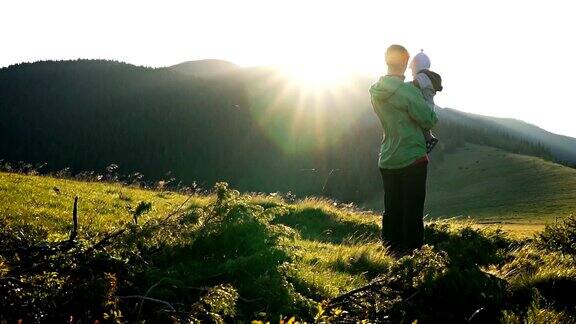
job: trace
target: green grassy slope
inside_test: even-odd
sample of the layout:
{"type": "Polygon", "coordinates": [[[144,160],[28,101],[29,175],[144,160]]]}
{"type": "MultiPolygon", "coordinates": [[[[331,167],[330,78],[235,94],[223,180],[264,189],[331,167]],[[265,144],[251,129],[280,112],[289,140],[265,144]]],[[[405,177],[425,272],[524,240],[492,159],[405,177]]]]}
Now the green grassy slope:
{"type": "MultiPolygon", "coordinates": [[[[152,211],[141,218],[140,223],[165,216],[177,209],[186,201],[183,210],[193,210],[214,202],[215,196],[194,195],[190,200],[184,195],[168,191],[152,191],[103,182],[86,182],[41,176],[34,176],[0,172],[0,219],[4,219],[11,224],[27,224],[44,228],[49,234],[49,240],[53,241],[65,239],[70,232],[73,200],[75,195],[79,195],[79,220],[81,232],[97,235],[111,231],[125,224],[132,222],[131,210],[141,201],[152,203],[152,211]]],[[[294,252],[307,256],[300,260],[302,273],[298,274],[299,282],[325,297],[332,296],[367,282],[369,278],[355,271],[335,270],[339,267],[346,267],[353,263],[355,258],[364,258],[366,254],[375,259],[369,262],[379,265],[388,257],[384,256],[384,251],[375,240],[379,234],[378,216],[374,214],[339,210],[328,201],[316,199],[306,199],[296,204],[286,204],[274,196],[251,195],[250,204],[270,207],[285,205],[290,207],[292,213],[278,218],[277,222],[290,226],[302,233],[294,252]],[[351,237],[360,237],[361,241],[341,245],[342,240],[351,237]],[[372,247],[375,251],[367,251],[372,247]]]]}
{"type": "Polygon", "coordinates": [[[540,229],[547,223],[553,222],[576,212],[576,170],[538,158],[509,153],[495,148],[473,145],[468,145],[446,156],[442,162],[431,167],[428,188],[428,197],[426,210],[430,217],[454,217],[459,216],[470,217],[480,222],[502,224],[504,228],[522,232],[529,232],[540,229]]]}
{"type": "MultiPolygon", "coordinates": [[[[432,218],[471,218],[480,223],[500,225],[507,229],[526,234],[542,229],[544,224],[556,221],[576,212],[576,170],[538,158],[515,154],[491,147],[469,144],[445,156],[442,161],[432,161],[429,168],[428,192],[425,212],[432,218]]],[[[366,206],[375,210],[381,210],[383,205],[382,198],[378,197],[366,206]]]]}
{"type": "MultiPolygon", "coordinates": [[[[80,226],[86,230],[105,231],[132,220],[130,209],[135,208],[139,201],[152,202],[152,211],[143,217],[144,222],[146,218],[166,214],[183,202],[187,197],[170,192],[156,192],[121,186],[117,184],[93,182],[84,182],[46,177],[25,175],[0,172],[0,215],[7,218],[13,223],[43,225],[56,239],[67,234],[70,228],[73,202],[75,195],[79,196],[78,211],[80,226]]],[[[192,203],[199,203],[206,198],[196,197],[192,203]]]]}
{"type": "Polygon", "coordinates": [[[460,322],[483,309],[474,322],[569,322],[574,316],[573,288],[576,284],[573,259],[559,252],[574,253],[568,230],[548,231],[549,240],[537,244],[550,251],[543,255],[531,242],[512,239],[493,229],[476,229],[455,224],[431,223],[426,228],[425,243],[431,245],[402,258],[391,256],[379,240],[379,215],[323,199],[309,198],[290,203],[275,195],[241,194],[222,185],[217,186],[214,194],[186,196],[177,193],[143,190],[114,184],[76,181],[34,176],[0,173],[0,314],[10,322],[22,319],[26,322],[59,322],[72,316],[85,322],[100,320],[136,322],[198,321],[206,322],[259,319],[277,321],[281,315],[294,315],[311,322],[339,322],[342,315],[351,323],[368,317],[370,323],[382,318],[396,322],[460,322]],[[358,304],[348,303],[335,308],[321,302],[366,284],[376,278],[387,284],[377,296],[360,295],[367,300],[358,304]],[[144,216],[137,226],[130,226],[104,248],[92,248],[96,237],[117,231],[131,221],[130,211],[138,201],[152,202],[152,211],[144,216]],[[80,197],[80,231],[76,243],[53,244],[66,238],[69,229],[72,200],[76,194],[80,197]],[[143,308],[139,295],[148,298],[143,308]],[[374,308],[369,306],[372,302],[380,303],[374,308]],[[180,211],[167,218],[176,208],[180,211]]]}
{"type": "Polygon", "coordinates": [[[558,217],[566,216],[576,211],[576,170],[537,158],[509,153],[498,149],[474,145],[468,145],[446,156],[441,164],[432,167],[430,173],[427,210],[432,217],[465,215],[477,218],[499,220],[527,219],[533,221],[549,220],[558,217]]]}
{"type": "MultiPolygon", "coordinates": [[[[272,223],[293,227],[299,234],[290,245],[290,257],[296,257],[295,266],[285,270],[285,275],[297,289],[319,300],[335,296],[366,283],[389,264],[391,260],[378,240],[379,218],[374,214],[338,208],[331,201],[309,198],[294,204],[287,204],[275,196],[256,195],[243,195],[255,207],[273,208],[281,206],[289,209],[289,213],[280,212],[272,223]]],[[[177,209],[186,201],[182,209],[186,213],[193,214],[215,202],[215,195],[196,195],[187,201],[184,195],[167,191],[162,192],[146,190],[111,183],[89,182],[7,173],[0,173],[0,221],[14,226],[29,225],[47,230],[49,242],[67,239],[71,226],[72,203],[75,195],[79,195],[80,238],[103,236],[132,221],[131,211],[139,201],[152,202],[152,211],[142,217],[140,223],[161,218],[177,209]]],[[[182,265],[167,271],[179,273],[183,269],[212,267],[204,261],[198,264],[185,259],[191,257],[185,254],[181,259],[182,265]]],[[[165,247],[169,254],[183,253],[172,247],[165,247]]],[[[177,247],[186,237],[174,237],[177,247]]],[[[186,269],[184,276],[200,276],[186,269]]],[[[265,289],[256,281],[255,286],[265,289]]],[[[193,283],[203,285],[204,281],[193,283]]],[[[238,243],[245,247],[248,243],[238,243]]],[[[164,262],[172,263],[170,258],[164,262]]]]}

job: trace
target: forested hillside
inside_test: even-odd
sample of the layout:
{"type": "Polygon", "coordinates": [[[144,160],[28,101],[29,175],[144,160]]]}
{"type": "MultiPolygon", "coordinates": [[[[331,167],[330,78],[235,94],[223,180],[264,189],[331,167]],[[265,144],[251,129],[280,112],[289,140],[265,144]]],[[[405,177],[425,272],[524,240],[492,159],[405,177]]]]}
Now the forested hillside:
{"type": "MultiPolygon", "coordinates": [[[[167,68],[145,68],[118,62],[97,60],[54,61],[15,65],[0,70],[0,158],[12,163],[20,161],[33,164],[45,164],[40,171],[54,171],[69,167],[72,173],[91,170],[102,174],[110,164],[119,165],[117,172],[150,181],[177,179],[184,184],[211,187],[214,182],[224,179],[243,191],[290,191],[298,195],[324,195],[347,201],[363,202],[381,188],[376,163],[381,134],[380,126],[370,106],[367,89],[373,80],[361,77],[352,78],[345,84],[315,91],[303,88],[278,71],[270,68],[238,68],[226,62],[212,60],[186,63],[167,68]]],[[[512,152],[554,159],[549,147],[490,124],[465,122],[460,118],[451,118],[448,110],[440,110],[440,124],[435,131],[442,142],[431,156],[435,163],[441,163],[446,155],[467,143],[496,147],[512,152]]]]}
{"type": "MultiPolygon", "coordinates": [[[[443,109],[441,113],[441,118],[463,126],[482,129],[486,132],[497,134],[502,138],[504,143],[500,143],[498,146],[510,151],[518,151],[515,143],[512,146],[505,144],[510,137],[522,139],[527,143],[532,143],[537,145],[533,147],[536,151],[528,155],[539,155],[538,151],[541,149],[538,146],[546,148],[551,154],[545,158],[552,159],[557,162],[571,166],[576,165],[576,139],[566,136],[554,134],[536,126],[517,119],[507,118],[499,118],[462,112],[454,109],[443,109]]],[[[481,140],[474,143],[482,144],[481,140]]]]}

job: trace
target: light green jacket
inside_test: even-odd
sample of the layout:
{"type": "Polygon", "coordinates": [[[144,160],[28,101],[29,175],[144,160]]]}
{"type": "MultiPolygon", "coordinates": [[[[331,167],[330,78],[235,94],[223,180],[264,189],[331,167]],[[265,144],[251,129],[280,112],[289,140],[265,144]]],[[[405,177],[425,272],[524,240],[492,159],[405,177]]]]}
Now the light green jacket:
{"type": "Polygon", "coordinates": [[[383,130],[383,137],[379,157],[379,167],[385,169],[399,169],[410,165],[426,155],[426,145],[422,129],[431,129],[437,122],[437,116],[424,99],[419,89],[411,83],[405,83],[402,77],[390,76],[384,76],[371,86],[370,91],[373,108],[380,120],[383,130]]]}

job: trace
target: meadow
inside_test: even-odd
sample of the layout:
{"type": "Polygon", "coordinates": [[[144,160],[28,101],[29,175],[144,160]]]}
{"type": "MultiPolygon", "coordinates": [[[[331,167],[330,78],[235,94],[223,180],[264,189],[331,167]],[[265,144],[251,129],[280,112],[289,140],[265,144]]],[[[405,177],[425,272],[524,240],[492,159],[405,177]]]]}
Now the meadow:
{"type": "Polygon", "coordinates": [[[240,193],[222,182],[206,193],[162,190],[148,190],[113,182],[82,181],[0,172],[0,317],[10,322],[23,319],[25,323],[62,321],[79,322],[168,322],[291,321],[327,323],[355,322],[410,323],[488,323],[575,323],[576,310],[572,292],[576,286],[576,221],[573,217],[551,225],[536,235],[518,237],[493,226],[478,225],[472,221],[429,221],[426,226],[426,246],[405,256],[393,256],[379,241],[380,215],[350,205],[313,197],[297,199],[279,194],[240,193]],[[73,200],[78,198],[78,235],[71,240],[73,200]]]}
{"type": "MultiPolygon", "coordinates": [[[[543,230],[545,226],[555,224],[576,213],[576,170],[538,157],[511,153],[501,149],[482,145],[466,144],[442,156],[432,154],[427,187],[427,196],[425,208],[426,220],[449,219],[453,222],[473,223],[477,226],[496,226],[515,236],[529,237],[543,230]]],[[[381,194],[365,203],[365,207],[374,210],[381,210],[383,205],[381,194]]]]}
{"type": "Polygon", "coordinates": [[[459,215],[469,216],[486,221],[500,221],[512,223],[543,224],[547,221],[568,216],[576,210],[576,170],[536,157],[512,153],[499,149],[486,146],[468,144],[454,152],[445,156],[440,167],[431,169],[428,202],[427,208],[432,217],[451,217],[459,215]]]}

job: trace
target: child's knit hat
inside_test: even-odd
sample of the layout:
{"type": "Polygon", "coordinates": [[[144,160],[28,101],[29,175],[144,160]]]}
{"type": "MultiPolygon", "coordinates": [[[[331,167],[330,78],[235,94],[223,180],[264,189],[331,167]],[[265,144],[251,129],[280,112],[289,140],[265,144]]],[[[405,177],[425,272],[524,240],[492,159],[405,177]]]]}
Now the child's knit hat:
{"type": "Polygon", "coordinates": [[[421,49],[421,52],[415,55],[410,64],[410,68],[412,69],[413,74],[416,74],[422,70],[427,69],[429,69],[431,65],[431,62],[428,56],[421,49]]]}

